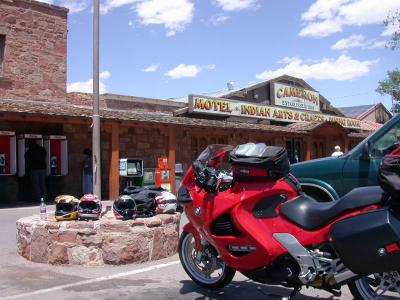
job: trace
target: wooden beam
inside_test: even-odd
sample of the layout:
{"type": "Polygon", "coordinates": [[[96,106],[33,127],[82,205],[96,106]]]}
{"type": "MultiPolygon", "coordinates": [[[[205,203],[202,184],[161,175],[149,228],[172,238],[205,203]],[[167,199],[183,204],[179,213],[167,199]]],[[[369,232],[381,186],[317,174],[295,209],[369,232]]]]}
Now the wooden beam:
{"type": "Polygon", "coordinates": [[[110,155],[109,162],[109,199],[114,200],[118,198],[119,192],[119,161],[120,157],[119,140],[119,123],[115,123],[111,125],[110,148],[109,146],[110,152],[109,150],[110,155]]]}
{"type": "Polygon", "coordinates": [[[176,153],[176,131],[174,127],[169,127],[168,138],[168,160],[169,168],[171,171],[170,177],[171,179],[171,192],[175,194],[176,189],[175,182],[175,173],[176,153]]]}
{"type": "Polygon", "coordinates": [[[0,113],[0,120],[3,121],[7,121],[30,122],[53,123],[63,123],[76,124],[90,124],[91,120],[87,118],[61,117],[63,116],[49,116],[51,115],[42,116],[26,114],[14,114],[0,113]]]}

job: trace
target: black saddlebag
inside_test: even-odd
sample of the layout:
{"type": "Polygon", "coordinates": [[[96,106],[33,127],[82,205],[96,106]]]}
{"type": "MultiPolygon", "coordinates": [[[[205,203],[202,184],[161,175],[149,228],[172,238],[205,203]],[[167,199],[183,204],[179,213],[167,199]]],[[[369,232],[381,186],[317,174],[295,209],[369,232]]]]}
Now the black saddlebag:
{"type": "Polygon", "coordinates": [[[341,220],[335,223],[331,229],[332,245],[346,267],[355,273],[360,274],[368,274],[387,271],[400,270],[400,217],[399,213],[386,208],[367,212],[341,220]]]}
{"type": "Polygon", "coordinates": [[[248,143],[239,145],[230,152],[230,161],[232,165],[233,176],[235,180],[241,181],[242,180],[256,180],[262,178],[269,178],[274,179],[286,176],[290,171],[290,165],[286,149],[281,147],[272,146],[268,146],[263,143],[248,143]]]}

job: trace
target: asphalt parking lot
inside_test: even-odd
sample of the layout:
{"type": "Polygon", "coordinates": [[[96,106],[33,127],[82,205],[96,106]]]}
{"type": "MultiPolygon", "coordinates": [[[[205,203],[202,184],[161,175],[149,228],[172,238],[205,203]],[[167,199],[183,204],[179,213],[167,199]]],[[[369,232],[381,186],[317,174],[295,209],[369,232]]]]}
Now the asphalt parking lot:
{"type": "MultiPolygon", "coordinates": [[[[0,229],[0,243],[1,247],[0,258],[0,299],[123,299],[193,299],[197,300],[216,299],[276,299],[290,294],[291,290],[281,287],[274,287],[257,284],[238,273],[230,285],[218,292],[203,289],[194,284],[181,268],[178,255],[163,260],[134,265],[90,267],[70,266],[54,266],[32,263],[19,256],[16,251],[15,226],[16,219],[36,213],[38,207],[24,208],[0,209],[1,224],[0,229]]],[[[295,299],[334,299],[329,293],[305,287],[295,299]]],[[[343,289],[343,294],[340,299],[353,299],[347,289],[343,289]]]]}

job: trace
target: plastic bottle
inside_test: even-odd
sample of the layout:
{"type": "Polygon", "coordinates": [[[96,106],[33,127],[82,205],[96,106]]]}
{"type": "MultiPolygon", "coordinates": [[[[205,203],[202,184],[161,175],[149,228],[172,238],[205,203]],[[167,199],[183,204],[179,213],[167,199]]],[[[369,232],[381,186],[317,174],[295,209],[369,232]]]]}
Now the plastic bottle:
{"type": "Polygon", "coordinates": [[[43,220],[47,220],[47,210],[46,205],[43,198],[41,198],[40,209],[40,219],[43,220]]]}

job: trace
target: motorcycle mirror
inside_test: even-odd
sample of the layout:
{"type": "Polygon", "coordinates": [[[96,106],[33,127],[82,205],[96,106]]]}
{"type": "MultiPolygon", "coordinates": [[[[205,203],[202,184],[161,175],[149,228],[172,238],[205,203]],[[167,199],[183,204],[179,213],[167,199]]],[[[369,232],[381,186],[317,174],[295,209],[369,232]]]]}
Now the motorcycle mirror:
{"type": "Polygon", "coordinates": [[[192,164],[194,171],[195,169],[196,174],[202,173],[204,168],[203,164],[199,161],[197,160],[193,162],[192,164]]]}
{"type": "Polygon", "coordinates": [[[369,161],[371,157],[370,150],[370,143],[369,141],[363,145],[361,154],[360,159],[362,160],[369,161]]]}

